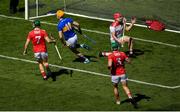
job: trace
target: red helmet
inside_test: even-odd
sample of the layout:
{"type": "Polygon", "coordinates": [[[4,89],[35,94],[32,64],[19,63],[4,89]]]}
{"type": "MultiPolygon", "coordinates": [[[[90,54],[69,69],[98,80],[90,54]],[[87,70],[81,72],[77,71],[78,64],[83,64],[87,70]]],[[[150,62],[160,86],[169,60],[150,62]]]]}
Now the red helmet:
{"type": "Polygon", "coordinates": [[[121,15],[123,14],[118,13],[114,13],[113,17],[115,18],[113,19],[116,19],[123,16],[121,15]]]}

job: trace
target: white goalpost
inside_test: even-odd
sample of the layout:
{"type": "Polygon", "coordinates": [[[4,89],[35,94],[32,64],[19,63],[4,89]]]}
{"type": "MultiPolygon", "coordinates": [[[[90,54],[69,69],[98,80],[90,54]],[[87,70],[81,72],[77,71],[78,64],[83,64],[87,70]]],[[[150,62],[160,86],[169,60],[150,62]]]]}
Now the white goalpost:
{"type": "MultiPolygon", "coordinates": [[[[29,0],[25,0],[25,18],[26,20],[30,19],[29,14],[29,0]]],[[[38,17],[39,15],[39,0],[36,0],[35,3],[35,13],[36,15],[34,16],[38,17]]]]}
{"type": "Polygon", "coordinates": [[[29,16],[28,15],[28,0],[25,0],[25,20],[28,20],[29,16]]]}

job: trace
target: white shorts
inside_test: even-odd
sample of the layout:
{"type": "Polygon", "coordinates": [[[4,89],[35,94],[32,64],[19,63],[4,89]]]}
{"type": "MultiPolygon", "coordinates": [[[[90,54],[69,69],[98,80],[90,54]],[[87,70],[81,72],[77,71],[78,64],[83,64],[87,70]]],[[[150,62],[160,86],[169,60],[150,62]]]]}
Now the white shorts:
{"type": "Polygon", "coordinates": [[[38,53],[34,53],[34,56],[38,62],[43,60],[47,60],[48,56],[47,52],[36,52],[38,53]]]}
{"type": "Polygon", "coordinates": [[[66,45],[72,47],[70,48],[75,48],[77,43],[77,35],[74,35],[74,36],[70,38],[66,41],[66,45]]]}
{"type": "Polygon", "coordinates": [[[124,75],[116,76],[112,75],[111,78],[112,83],[118,84],[120,82],[128,81],[126,80],[128,79],[126,74],[122,74],[124,75]]]}

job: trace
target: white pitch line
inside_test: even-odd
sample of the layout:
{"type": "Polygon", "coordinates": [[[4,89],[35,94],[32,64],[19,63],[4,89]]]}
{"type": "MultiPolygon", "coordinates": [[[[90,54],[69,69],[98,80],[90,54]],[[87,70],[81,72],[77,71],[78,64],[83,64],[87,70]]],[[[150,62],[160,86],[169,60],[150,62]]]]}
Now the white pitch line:
{"type": "Polygon", "coordinates": [[[180,84],[179,86],[175,86],[171,88],[174,89],[180,88],[180,84]]]}
{"type": "MultiPolygon", "coordinates": [[[[179,48],[180,46],[180,45],[177,45],[166,43],[161,42],[157,41],[143,39],[139,38],[136,38],[132,37],[136,40],[137,40],[145,42],[152,43],[156,44],[163,45],[171,47],[179,48]]],[[[99,31],[87,29],[82,28],[83,31],[87,31],[88,32],[100,34],[105,35],[109,35],[107,36],[111,35],[108,33],[99,31]]],[[[25,20],[24,18],[14,17],[4,15],[0,15],[0,17],[2,17],[12,19],[25,20]]],[[[57,26],[58,25],[54,23],[50,23],[45,21],[41,21],[41,23],[51,25],[57,26]]],[[[29,21],[34,21],[32,20],[26,20],[29,21]]]]}
{"type": "MultiPolygon", "coordinates": [[[[65,12],[65,14],[74,16],[78,17],[91,19],[105,21],[112,22],[115,20],[111,19],[108,19],[97,17],[90,16],[79,14],[72,13],[68,12],[65,12]]],[[[42,16],[31,17],[28,19],[34,19],[47,17],[51,16],[55,16],[56,15],[54,12],[54,14],[40,15],[42,16]]],[[[180,33],[180,31],[168,29],[165,29],[165,31],[177,33],[180,33]]],[[[147,26],[145,25],[138,24],[134,24],[135,26],[147,28],[147,26]]],[[[126,23],[129,24],[131,23],[126,23]]]]}
{"type": "MultiPolygon", "coordinates": [[[[156,44],[163,45],[171,47],[175,47],[176,48],[180,47],[180,45],[176,45],[162,42],[157,41],[149,40],[138,38],[132,37],[136,40],[137,40],[145,42],[152,43],[156,44]]],[[[110,35],[109,33],[99,31],[87,29],[82,28],[83,31],[94,33],[105,35],[111,36],[110,35]]],[[[46,22],[44,21],[40,22],[45,24],[57,26],[57,24],[46,22]]]]}
{"type": "MultiPolygon", "coordinates": [[[[93,74],[94,75],[106,77],[112,77],[110,75],[99,73],[90,71],[84,70],[73,68],[62,66],[51,64],[49,64],[50,66],[58,68],[62,68],[76,71],[84,73],[93,74]]],[[[158,84],[150,83],[142,81],[140,81],[132,79],[128,79],[129,81],[141,84],[152,86],[163,88],[171,89],[175,89],[180,88],[180,86],[172,86],[174,87],[162,85],[158,84]]],[[[20,61],[24,62],[33,63],[38,63],[36,61],[32,61],[30,60],[24,59],[13,57],[2,55],[0,55],[1,58],[3,58],[7,59],[20,61]]]]}

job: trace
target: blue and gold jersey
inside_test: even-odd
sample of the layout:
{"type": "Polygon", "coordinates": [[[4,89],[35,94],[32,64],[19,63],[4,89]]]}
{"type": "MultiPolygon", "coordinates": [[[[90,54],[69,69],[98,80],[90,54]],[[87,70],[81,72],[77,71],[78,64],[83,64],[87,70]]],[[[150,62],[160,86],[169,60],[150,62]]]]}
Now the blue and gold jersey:
{"type": "Polygon", "coordinates": [[[58,31],[62,31],[64,35],[64,39],[67,40],[72,37],[74,37],[74,35],[76,35],[75,31],[74,33],[74,28],[73,30],[71,23],[72,25],[73,21],[71,18],[64,18],[60,20],[57,27],[58,29],[58,31]]]}

